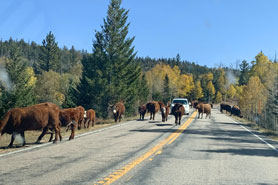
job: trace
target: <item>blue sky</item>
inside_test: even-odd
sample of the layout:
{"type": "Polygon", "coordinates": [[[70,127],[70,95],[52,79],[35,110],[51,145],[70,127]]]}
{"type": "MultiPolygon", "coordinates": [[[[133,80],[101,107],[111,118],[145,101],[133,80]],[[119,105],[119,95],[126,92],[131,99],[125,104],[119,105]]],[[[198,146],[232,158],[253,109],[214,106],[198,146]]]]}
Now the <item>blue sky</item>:
{"type": "MultiPolygon", "coordinates": [[[[178,52],[182,60],[186,60],[200,64],[215,67],[221,63],[226,66],[235,65],[236,61],[241,61],[245,59],[250,62],[262,50],[270,59],[274,59],[275,55],[278,51],[278,0],[159,0],[123,0],[122,5],[125,8],[130,10],[129,15],[129,22],[131,23],[129,31],[129,36],[135,36],[134,45],[138,56],[144,57],[147,56],[154,58],[167,57],[175,57],[178,52]]],[[[84,49],[91,53],[92,49],[92,43],[95,34],[95,30],[99,30],[106,15],[109,0],[11,0],[0,2],[0,39],[5,40],[10,38],[19,39],[23,38],[26,41],[34,41],[41,44],[46,35],[49,31],[53,32],[60,47],[67,46],[69,49],[72,45],[79,50],[84,49]]]]}

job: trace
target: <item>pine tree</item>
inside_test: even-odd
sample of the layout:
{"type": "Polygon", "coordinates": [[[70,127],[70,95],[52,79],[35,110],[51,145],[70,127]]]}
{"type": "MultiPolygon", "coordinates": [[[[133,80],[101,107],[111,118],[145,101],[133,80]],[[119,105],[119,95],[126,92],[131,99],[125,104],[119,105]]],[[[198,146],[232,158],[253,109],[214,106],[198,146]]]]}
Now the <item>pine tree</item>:
{"type": "Polygon", "coordinates": [[[249,74],[250,68],[248,62],[245,60],[244,59],[240,65],[240,72],[239,81],[239,85],[246,85],[248,82],[249,78],[249,74]]]}
{"type": "Polygon", "coordinates": [[[10,80],[10,88],[2,88],[2,94],[1,99],[2,105],[0,108],[0,117],[6,112],[10,109],[16,107],[23,107],[31,105],[35,103],[36,102],[34,94],[34,90],[36,81],[37,80],[35,76],[34,77],[34,72],[32,68],[28,66],[28,61],[20,56],[20,53],[17,47],[14,47],[11,53],[10,59],[6,58],[2,58],[1,61],[7,72],[10,80]]]}
{"type": "Polygon", "coordinates": [[[36,73],[42,73],[43,71],[47,71],[53,70],[53,71],[61,73],[61,69],[60,66],[61,66],[59,58],[59,51],[58,44],[55,40],[54,34],[50,31],[42,42],[41,51],[39,57],[39,64],[37,64],[35,65],[36,73]]]}
{"type": "Polygon", "coordinates": [[[169,78],[167,74],[166,75],[164,81],[164,85],[163,83],[164,88],[163,101],[164,103],[168,103],[166,102],[171,101],[171,96],[170,89],[169,78]]]}
{"type": "Polygon", "coordinates": [[[84,78],[89,86],[87,90],[88,95],[95,104],[98,104],[97,109],[98,112],[102,112],[101,116],[106,117],[107,115],[107,107],[108,103],[114,103],[118,101],[124,101],[128,113],[131,113],[135,111],[134,103],[137,97],[139,82],[139,78],[141,74],[141,70],[138,64],[134,60],[136,53],[132,44],[134,40],[134,37],[130,38],[127,37],[128,33],[129,23],[127,23],[128,15],[128,11],[121,7],[121,0],[111,0],[108,8],[106,20],[104,18],[104,24],[101,28],[101,31],[97,31],[95,35],[96,39],[93,43],[93,56],[86,61],[85,69],[84,78]]]}
{"type": "Polygon", "coordinates": [[[146,103],[148,99],[149,95],[149,89],[147,83],[147,82],[145,74],[143,74],[140,81],[139,93],[138,94],[139,103],[140,105],[146,103]]]}

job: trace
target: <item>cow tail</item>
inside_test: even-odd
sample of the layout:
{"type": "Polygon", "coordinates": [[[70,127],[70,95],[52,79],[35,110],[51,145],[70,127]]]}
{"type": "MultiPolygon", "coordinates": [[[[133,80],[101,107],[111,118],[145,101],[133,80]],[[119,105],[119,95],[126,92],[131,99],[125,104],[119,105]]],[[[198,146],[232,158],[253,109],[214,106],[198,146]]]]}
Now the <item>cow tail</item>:
{"type": "Polygon", "coordinates": [[[3,131],[6,125],[9,120],[11,113],[9,110],[1,121],[0,119],[0,132],[2,136],[4,134],[3,131]]]}

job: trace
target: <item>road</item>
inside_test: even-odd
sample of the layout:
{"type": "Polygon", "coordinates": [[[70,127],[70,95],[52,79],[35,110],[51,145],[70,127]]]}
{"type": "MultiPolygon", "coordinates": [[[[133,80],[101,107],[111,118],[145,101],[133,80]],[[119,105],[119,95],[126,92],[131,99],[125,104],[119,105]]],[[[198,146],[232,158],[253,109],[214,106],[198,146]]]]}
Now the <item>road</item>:
{"type": "Polygon", "coordinates": [[[13,184],[57,184],[61,185],[78,184],[133,184],[137,185],[162,184],[168,185],[179,184],[278,184],[278,144],[255,132],[251,133],[244,127],[225,115],[220,113],[217,109],[213,109],[211,119],[195,119],[195,113],[189,116],[184,116],[182,126],[175,126],[173,116],[165,123],[161,123],[161,116],[156,116],[156,121],[132,121],[94,132],[70,141],[64,141],[60,143],[46,145],[42,147],[8,155],[0,156],[0,184],[6,185],[13,184]]]}

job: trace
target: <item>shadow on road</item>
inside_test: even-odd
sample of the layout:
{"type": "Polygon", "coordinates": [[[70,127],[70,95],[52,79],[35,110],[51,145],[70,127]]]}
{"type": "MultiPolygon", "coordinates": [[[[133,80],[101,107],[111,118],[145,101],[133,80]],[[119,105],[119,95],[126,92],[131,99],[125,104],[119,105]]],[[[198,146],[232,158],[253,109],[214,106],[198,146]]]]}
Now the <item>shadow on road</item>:
{"type": "Polygon", "coordinates": [[[171,124],[164,123],[160,124],[156,124],[156,126],[173,126],[175,124],[171,124]]]}
{"type": "Polygon", "coordinates": [[[278,153],[272,149],[221,149],[217,150],[195,150],[200,152],[217,153],[229,153],[233,155],[239,155],[254,156],[271,157],[277,157],[278,155],[278,153]]]}

